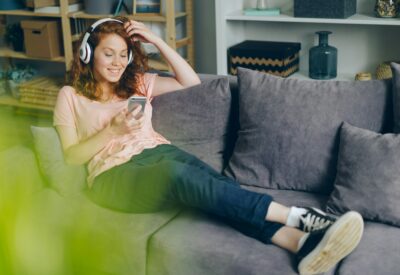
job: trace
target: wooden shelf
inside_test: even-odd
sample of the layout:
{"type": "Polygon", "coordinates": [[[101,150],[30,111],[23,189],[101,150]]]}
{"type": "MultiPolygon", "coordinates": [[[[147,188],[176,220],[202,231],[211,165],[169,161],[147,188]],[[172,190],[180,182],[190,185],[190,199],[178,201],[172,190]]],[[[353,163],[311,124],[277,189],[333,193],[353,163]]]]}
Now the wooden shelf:
{"type": "Polygon", "coordinates": [[[17,107],[33,109],[38,110],[50,111],[52,112],[54,108],[52,107],[37,105],[33,104],[23,103],[9,95],[1,95],[0,98],[0,105],[4,105],[17,107]]]}
{"type": "Polygon", "coordinates": [[[71,35],[71,41],[74,42],[79,40],[81,35],[82,34],[73,34],[75,35],[71,35]]]}
{"type": "MultiPolygon", "coordinates": [[[[134,15],[123,15],[126,16],[126,17],[140,21],[149,22],[166,22],[166,17],[160,14],[136,14],[134,15]]],[[[76,12],[74,12],[67,15],[71,18],[78,19],[98,19],[106,17],[113,17],[113,15],[111,14],[106,14],[102,15],[96,14],[88,14],[84,12],[80,11],[76,12]]]]}
{"type": "Polygon", "coordinates": [[[180,12],[176,13],[175,17],[176,19],[188,16],[187,12],[180,12]]]}
{"type": "Polygon", "coordinates": [[[306,23],[334,24],[361,25],[373,25],[396,26],[400,26],[400,18],[378,18],[371,14],[356,14],[345,19],[339,19],[317,18],[308,18],[294,17],[292,13],[283,13],[277,16],[253,16],[243,15],[243,10],[237,10],[226,15],[226,20],[233,21],[254,21],[277,22],[306,23]]]}
{"type": "MultiPolygon", "coordinates": [[[[162,0],[165,7],[165,12],[161,13],[149,13],[123,14],[127,17],[138,21],[162,23],[165,30],[165,37],[162,37],[168,45],[174,49],[187,45],[187,59],[189,59],[191,64],[194,64],[194,51],[192,43],[193,31],[193,0],[184,0],[184,7],[185,11],[181,11],[177,12],[175,8],[175,0],[162,0]],[[186,27],[186,39],[176,40],[177,18],[184,18],[186,27]]],[[[106,17],[112,17],[112,14],[89,14],[82,11],[68,12],[68,0],[60,0],[60,12],[56,13],[38,13],[28,9],[14,10],[1,10],[0,15],[38,17],[55,17],[60,19],[64,51],[64,56],[51,59],[41,58],[36,58],[28,56],[24,53],[17,52],[5,47],[0,47],[0,57],[37,60],[56,62],[60,62],[64,63],[66,71],[70,71],[71,62],[73,59],[73,47],[72,43],[79,39],[80,34],[72,34],[71,19],[95,20],[106,17]]],[[[160,61],[149,60],[149,66],[156,69],[167,70],[171,70],[168,65],[160,61]]]]}
{"type": "MultiPolygon", "coordinates": [[[[142,13],[135,13],[137,14],[129,15],[123,15],[125,16],[132,19],[140,21],[149,22],[166,22],[167,20],[166,16],[165,16],[161,14],[149,13],[150,14],[142,13]]],[[[71,18],[78,19],[97,19],[105,17],[113,17],[113,15],[111,14],[106,14],[102,15],[96,14],[88,14],[82,11],[81,11],[70,13],[67,15],[71,18]]],[[[175,16],[176,20],[178,18],[186,17],[187,16],[187,12],[177,12],[175,16]]]]}
{"type": "Polygon", "coordinates": [[[25,16],[44,17],[60,17],[62,16],[58,13],[59,14],[47,13],[41,13],[35,12],[28,10],[0,10],[0,15],[6,15],[21,16],[25,16]]]}
{"type": "Polygon", "coordinates": [[[27,56],[24,52],[17,52],[12,50],[12,49],[5,47],[0,47],[0,57],[12,58],[23,59],[37,60],[53,62],[60,62],[64,63],[65,62],[65,58],[61,56],[62,57],[58,57],[50,59],[27,56]]]}
{"type": "Polygon", "coordinates": [[[162,60],[150,59],[149,57],[148,63],[149,67],[156,70],[167,71],[169,70],[169,66],[162,60]]]}
{"type": "Polygon", "coordinates": [[[181,39],[176,41],[176,48],[179,48],[190,44],[192,40],[191,41],[191,37],[186,37],[181,39]]]}

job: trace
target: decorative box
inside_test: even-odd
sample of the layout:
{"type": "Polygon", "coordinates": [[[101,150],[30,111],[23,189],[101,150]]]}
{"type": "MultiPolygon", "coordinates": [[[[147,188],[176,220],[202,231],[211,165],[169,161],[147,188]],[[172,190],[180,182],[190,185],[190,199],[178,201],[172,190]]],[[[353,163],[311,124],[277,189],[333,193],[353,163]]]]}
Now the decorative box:
{"type": "Polygon", "coordinates": [[[243,42],[233,46],[228,49],[228,69],[230,74],[235,75],[237,74],[237,67],[242,67],[251,69],[283,77],[287,77],[299,70],[299,52],[301,48],[301,44],[299,43],[270,41],[257,41],[247,40],[243,42]]]}
{"type": "Polygon", "coordinates": [[[61,33],[60,22],[55,20],[24,20],[20,22],[24,31],[24,35],[25,47],[27,56],[42,58],[53,58],[58,57],[62,55],[62,42],[61,33]]]}
{"type": "Polygon", "coordinates": [[[294,0],[294,17],[299,17],[322,18],[346,18],[356,13],[357,0],[294,0]]]}

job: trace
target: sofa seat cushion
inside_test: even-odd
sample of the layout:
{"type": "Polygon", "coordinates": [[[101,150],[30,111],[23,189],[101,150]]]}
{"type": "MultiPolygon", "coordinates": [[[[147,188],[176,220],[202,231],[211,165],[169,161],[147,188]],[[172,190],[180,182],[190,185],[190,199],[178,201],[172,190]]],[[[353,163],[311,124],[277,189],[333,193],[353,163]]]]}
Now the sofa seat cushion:
{"type": "MultiPolygon", "coordinates": [[[[218,218],[193,209],[185,209],[174,220],[166,225],[153,236],[149,244],[149,249],[147,269],[149,275],[169,274],[180,275],[219,275],[244,274],[248,275],[255,274],[284,275],[297,274],[295,257],[289,252],[273,245],[267,245],[255,239],[249,237],[229,226],[218,218]]],[[[334,270],[331,270],[329,274],[333,274],[334,270]]]]}
{"type": "Polygon", "coordinates": [[[15,246],[11,251],[15,251],[15,258],[18,269],[14,274],[62,274],[69,273],[73,274],[77,272],[84,274],[132,274],[145,275],[147,249],[147,243],[150,236],[177,215],[179,209],[171,209],[157,213],[145,214],[130,214],[117,212],[102,208],[91,202],[85,197],[66,198],[49,188],[45,188],[30,200],[26,202],[19,215],[15,233],[15,246]]]}
{"type": "Polygon", "coordinates": [[[392,226],[379,223],[370,222],[366,222],[365,227],[364,234],[358,247],[346,258],[342,262],[338,269],[337,275],[356,275],[361,274],[365,275],[388,274],[399,274],[400,268],[400,229],[392,226]]]}

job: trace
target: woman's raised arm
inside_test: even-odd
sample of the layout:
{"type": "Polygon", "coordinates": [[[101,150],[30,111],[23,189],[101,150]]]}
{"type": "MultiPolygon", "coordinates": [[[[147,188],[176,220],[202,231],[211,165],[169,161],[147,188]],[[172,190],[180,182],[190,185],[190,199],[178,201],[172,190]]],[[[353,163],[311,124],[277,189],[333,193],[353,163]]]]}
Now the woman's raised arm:
{"type": "Polygon", "coordinates": [[[176,90],[200,84],[200,79],[190,65],[173,49],[164,41],[150,30],[141,22],[131,20],[131,21],[125,23],[125,28],[134,41],[140,41],[146,43],[150,43],[157,47],[160,52],[169,64],[174,72],[174,77],[157,77],[153,92],[153,96],[155,96],[176,90]]]}

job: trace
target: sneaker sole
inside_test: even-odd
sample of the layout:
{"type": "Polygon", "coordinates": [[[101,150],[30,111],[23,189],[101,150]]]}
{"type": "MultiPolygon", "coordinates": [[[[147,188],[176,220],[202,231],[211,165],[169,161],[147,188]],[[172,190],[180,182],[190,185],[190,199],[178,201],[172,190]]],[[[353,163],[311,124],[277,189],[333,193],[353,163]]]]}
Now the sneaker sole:
{"type": "Polygon", "coordinates": [[[326,272],[342,259],[352,252],[360,242],[363,231],[363,220],[360,214],[354,211],[350,211],[339,218],[326,232],[324,236],[317,246],[304,258],[301,261],[298,266],[298,270],[300,274],[305,275],[316,274],[326,272]]]}

